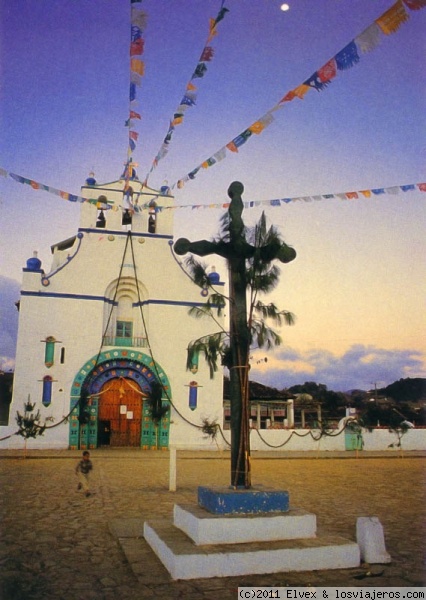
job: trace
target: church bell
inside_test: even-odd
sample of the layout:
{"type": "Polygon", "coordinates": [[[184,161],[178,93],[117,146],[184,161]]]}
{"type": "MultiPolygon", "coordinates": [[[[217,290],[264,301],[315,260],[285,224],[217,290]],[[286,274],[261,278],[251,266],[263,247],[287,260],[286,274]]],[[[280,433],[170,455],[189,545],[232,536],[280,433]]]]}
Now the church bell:
{"type": "Polygon", "coordinates": [[[105,218],[104,211],[101,209],[98,216],[96,224],[97,229],[98,228],[105,228],[106,224],[106,220],[105,218]]]}
{"type": "Polygon", "coordinates": [[[132,221],[132,217],[129,210],[127,209],[125,209],[122,218],[122,225],[131,225],[132,221]]]}

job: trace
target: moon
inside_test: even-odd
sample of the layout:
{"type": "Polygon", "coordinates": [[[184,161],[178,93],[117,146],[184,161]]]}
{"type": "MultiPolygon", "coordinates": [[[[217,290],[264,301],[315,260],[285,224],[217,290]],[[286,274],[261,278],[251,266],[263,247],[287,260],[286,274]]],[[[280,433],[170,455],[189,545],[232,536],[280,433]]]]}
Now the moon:
{"type": "Polygon", "coordinates": [[[285,12],[289,10],[290,8],[289,4],[285,3],[283,3],[280,8],[281,8],[281,11],[285,12]]]}

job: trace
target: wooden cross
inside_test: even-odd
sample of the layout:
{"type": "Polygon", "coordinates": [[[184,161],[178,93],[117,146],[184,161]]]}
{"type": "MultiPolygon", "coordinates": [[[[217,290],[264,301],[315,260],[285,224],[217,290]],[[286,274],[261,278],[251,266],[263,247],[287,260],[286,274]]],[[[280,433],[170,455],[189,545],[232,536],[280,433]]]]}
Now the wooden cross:
{"type": "Polygon", "coordinates": [[[226,259],[228,264],[230,285],[230,346],[231,356],[230,377],[231,427],[231,486],[249,488],[251,484],[249,426],[249,380],[248,375],[251,334],[247,319],[247,290],[248,286],[246,260],[252,258],[257,253],[261,260],[270,261],[277,259],[283,262],[289,262],[296,257],[295,251],[282,242],[256,247],[248,243],[245,236],[245,228],[242,216],[244,205],[242,200],[243,184],[239,182],[233,182],[228,189],[228,195],[231,200],[228,210],[229,218],[229,241],[220,240],[216,242],[204,240],[192,242],[184,238],[178,239],[174,245],[174,250],[179,256],[189,252],[201,256],[216,254],[226,259]]]}

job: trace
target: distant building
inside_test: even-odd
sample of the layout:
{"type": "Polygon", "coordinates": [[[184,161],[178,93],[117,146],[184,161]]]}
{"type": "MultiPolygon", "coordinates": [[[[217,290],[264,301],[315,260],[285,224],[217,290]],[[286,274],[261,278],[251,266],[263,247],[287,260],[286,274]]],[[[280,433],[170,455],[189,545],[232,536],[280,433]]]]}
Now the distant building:
{"type": "MultiPolygon", "coordinates": [[[[102,445],[165,448],[172,444],[190,448],[204,447],[211,443],[197,426],[205,419],[221,422],[223,410],[222,378],[219,373],[212,381],[205,360],[193,365],[192,372],[186,370],[186,349],[189,342],[212,331],[212,322],[208,319],[195,319],[187,314],[191,307],[204,304],[203,293],[184,272],[172,249],[173,235],[174,200],[166,188],[159,191],[145,187],[135,178],[129,182],[131,187],[125,190],[125,180],[99,185],[90,178],[82,189],[82,197],[93,200],[81,203],[80,225],[76,235],[52,246],[53,261],[50,272],[45,273],[37,256],[30,258],[23,270],[13,398],[8,421],[0,425],[0,448],[20,446],[23,439],[12,435],[16,429],[15,417],[29,397],[45,418],[54,418],[43,436],[31,441],[33,448],[95,448],[102,445]],[[157,388],[162,391],[161,406],[169,409],[158,423],[152,409],[157,388]]],[[[223,285],[216,273],[217,287],[223,285]]]]}

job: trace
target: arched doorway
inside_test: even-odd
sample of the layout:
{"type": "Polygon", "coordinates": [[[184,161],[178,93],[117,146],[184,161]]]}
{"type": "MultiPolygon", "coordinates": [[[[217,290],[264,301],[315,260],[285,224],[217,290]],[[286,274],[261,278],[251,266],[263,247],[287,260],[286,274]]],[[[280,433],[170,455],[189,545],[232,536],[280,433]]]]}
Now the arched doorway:
{"type": "Polygon", "coordinates": [[[162,405],[170,405],[171,393],[168,379],[161,367],[148,356],[143,353],[126,349],[115,349],[110,351],[103,352],[89,360],[77,373],[71,388],[71,396],[69,438],[69,449],[78,449],[95,448],[99,446],[133,446],[145,449],[168,449],[170,418],[170,409],[160,422],[153,422],[149,401],[153,387],[157,383],[161,384],[163,390],[162,405]]]}
{"type": "Polygon", "coordinates": [[[142,410],[144,394],[138,384],[130,379],[124,378],[117,378],[104,383],[99,393],[98,406],[98,446],[133,446],[137,447],[141,445],[142,410]]]}

